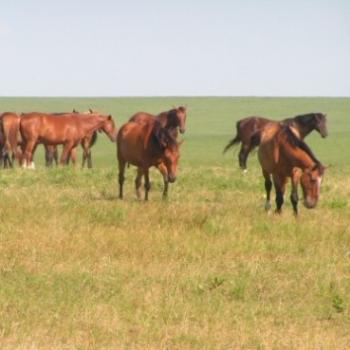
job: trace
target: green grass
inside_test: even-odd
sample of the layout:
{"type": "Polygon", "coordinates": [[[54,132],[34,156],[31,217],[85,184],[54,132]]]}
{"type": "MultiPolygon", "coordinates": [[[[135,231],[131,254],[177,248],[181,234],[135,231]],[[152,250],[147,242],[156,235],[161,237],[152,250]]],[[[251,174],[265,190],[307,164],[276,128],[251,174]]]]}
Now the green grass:
{"type": "Polygon", "coordinates": [[[151,174],[153,185],[148,203],[137,201],[133,190],[134,169],[128,168],[124,201],[117,200],[117,168],[114,145],[102,134],[93,152],[94,170],[44,168],[42,151],[36,154],[37,171],[1,170],[0,179],[0,349],[347,349],[350,342],[350,186],[349,145],[350,125],[347,121],[350,99],[304,98],[150,98],[68,99],[2,98],[0,102],[1,110],[32,111],[60,111],[92,108],[113,114],[119,126],[138,110],[155,112],[167,109],[174,105],[185,104],[188,108],[188,122],[182,150],[177,182],[171,186],[167,203],[161,200],[162,181],[155,169],[151,174]],[[287,195],[283,216],[266,215],[263,210],[264,199],[263,180],[254,154],[249,160],[249,171],[244,176],[237,167],[237,151],[222,156],[222,149],[235,132],[235,121],[247,115],[262,115],[277,119],[311,111],[320,111],[328,114],[330,137],[324,140],[315,133],[306,140],[322,162],[330,166],[327,170],[318,207],[314,210],[307,210],[300,205],[300,218],[294,219],[287,195]]]}

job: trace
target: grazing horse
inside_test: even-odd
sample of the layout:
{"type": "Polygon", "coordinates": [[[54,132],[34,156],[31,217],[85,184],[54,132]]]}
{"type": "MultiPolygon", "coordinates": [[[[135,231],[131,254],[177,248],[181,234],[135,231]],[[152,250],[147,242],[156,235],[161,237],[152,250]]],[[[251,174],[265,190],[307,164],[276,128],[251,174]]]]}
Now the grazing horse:
{"type": "MultiPolygon", "coordinates": [[[[81,141],[81,145],[83,149],[82,164],[83,169],[86,162],[88,168],[92,168],[91,147],[96,143],[97,139],[97,131],[95,130],[84,137],[81,141]]],[[[48,145],[45,148],[45,154],[46,166],[51,166],[54,159],[57,166],[58,162],[58,156],[57,147],[48,145]]],[[[67,160],[68,164],[71,158],[74,164],[76,160],[76,148],[73,148],[67,160]]],[[[90,109],[89,111],[81,113],[85,115],[90,114],[99,113],[90,109]]],[[[74,109],[73,109],[73,113],[80,113],[74,109]]],[[[59,113],[54,115],[60,115],[59,113]]]]}
{"type": "Polygon", "coordinates": [[[4,163],[4,167],[13,167],[14,160],[17,160],[20,164],[22,157],[22,153],[19,147],[21,144],[21,139],[19,134],[20,120],[21,117],[18,114],[10,112],[6,112],[0,115],[1,130],[3,141],[2,150],[1,150],[4,163]]]}
{"type": "Polygon", "coordinates": [[[265,180],[266,200],[265,208],[267,211],[271,209],[270,199],[270,195],[272,187],[271,174],[272,176],[276,194],[276,212],[280,214],[283,203],[283,199],[288,177],[290,177],[292,185],[291,200],[293,206],[294,214],[298,215],[298,184],[300,183],[302,188],[305,208],[311,209],[315,207],[319,198],[320,188],[325,168],[316,158],[308,146],[299,138],[295,134],[290,126],[282,124],[268,123],[263,130],[258,132],[252,136],[252,144],[255,146],[259,145],[258,156],[259,160],[265,180]]]}
{"type": "MultiPolygon", "coordinates": [[[[247,159],[250,152],[252,151],[254,147],[251,143],[251,138],[253,134],[261,130],[269,123],[278,123],[277,121],[273,121],[265,118],[257,117],[248,117],[238,121],[236,125],[237,133],[235,137],[228,143],[223,152],[225,153],[228,149],[241,142],[241,147],[238,158],[241,169],[246,170],[247,168],[247,159]]],[[[321,113],[310,113],[303,115],[299,115],[293,118],[285,119],[281,121],[284,124],[289,125],[298,137],[303,140],[306,136],[314,130],[318,131],[323,138],[327,136],[327,125],[326,115],[321,113]]]]}
{"type": "Polygon", "coordinates": [[[136,165],[137,169],[137,176],[135,180],[136,193],[138,198],[141,196],[140,191],[142,176],[145,176],[145,195],[144,199],[148,201],[148,193],[150,189],[149,168],[153,166],[157,167],[163,176],[164,186],[163,195],[163,199],[167,198],[168,188],[168,182],[173,183],[176,179],[176,174],[177,164],[180,156],[179,149],[180,145],[168,130],[163,127],[156,118],[143,124],[133,122],[129,122],[123,125],[119,131],[117,139],[117,157],[119,164],[119,198],[123,199],[123,185],[125,178],[124,176],[126,164],[136,165]]]}
{"type": "Polygon", "coordinates": [[[145,112],[139,112],[132,116],[129,120],[130,121],[143,124],[151,120],[156,119],[160,122],[160,125],[170,131],[173,137],[177,138],[178,133],[177,131],[178,127],[181,134],[185,133],[186,129],[186,119],[187,117],[186,108],[182,106],[175,108],[165,112],[162,112],[156,116],[145,112]]]}
{"type": "Polygon", "coordinates": [[[100,129],[106,133],[111,140],[115,140],[117,131],[112,117],[95,113],[89,115],[85,115],[77,113],[70,113],[62,115],[58,117],[52,114],[38,113],[30,113],[22,115],[20,126],[20,130],[24,146],[24,166],[32,164],[33,156],[36,146],[40,143],[47,145],[54,145],[63,144],[63,150],[60,161],[60,165],[66,165],[68,157],[72,149],[77,146],[85,136],[96,130],[100,129]]]}

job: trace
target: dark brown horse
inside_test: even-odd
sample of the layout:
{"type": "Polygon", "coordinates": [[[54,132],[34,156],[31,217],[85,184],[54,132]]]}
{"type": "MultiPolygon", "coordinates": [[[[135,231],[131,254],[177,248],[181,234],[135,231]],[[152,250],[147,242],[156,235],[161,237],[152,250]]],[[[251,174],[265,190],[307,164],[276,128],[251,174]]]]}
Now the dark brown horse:
{"type": "Polygon", "coordinates": [[[162,126],[158,120],[152,119],[145,123],[141,124],[133,122],[129,122],[123,125],[118,134],[117,141],[117,156],[119,164],[119,198],[123,199],[123,189],[125,168],[128,163],[137,167],[137,176],[135,180],[136,193],[138,198],[141,196],[140,191],[142,176],[145,176],[145,200],[148,201],[148,193],[150,189],[149,168],[153,166],[157,167],[163,176],[164,184],[163,199],[167,198],[168,188],[168,182],[173,183],[176,179],[176,172],[178,160],[180,156],[179,149],[179,144],[169,131],[162,126]]]}
{"type": "Polygon", "coordinates": [[[116,134],[116,128],[113,120],[111,116],[96,114],[84,115],[77,113],[70,113],[62,115],[58,118],[57,115],[41,113],[30,113],[21,115],[20,130],[24,146],[24,162],[23,166],[31,165],[33,160],[33,154],[37,145],[41,143],[45,145],[54,145],[63,144],[63,150],[60,161],[60,165],[66,165],[68,157],[72,149],[77,146],[85,136],[96,130],[101,129],[109,136],[111,140],[115,140],[116,134]]]}
{"type": "Polygon", "coordinates": [[[258,156],[265,180],[266,198],[265,210],[270,210],[271,206],[270,201],[270,195],[272,187],[271,175],[276,193],[276,212],[280,214],[284,199],[283,199],[288,177],[291,178],[292,187],[291,200],[295,215],[298,215],[298,184],[300,183],[302,188],[305,207],[310,209],[315,207],[319,198],[320,188],[325,168],[316,158],[308,146],[299,138],[295,135],[290,126],[276,123],[267,123],[263,130],[258,132],[252,136],[252,144],[255,146],[259,145],[258,156]]]}
{"type": "MultiPolygon", "coordinates": [[[[241,147],[238,158],[241,169],[246,170],[247,168],[247,157],[254,147],[251,143],[251,138],[253,134],[261,130],[269,123],[279,123],[279,122],[259,117],[248,117],[238,121],[236,125],[237,133],[235,137],[228,143],[224,150],[224,154],[229,148],[241,142],[241,147]]],[[[310,113],[303,115],[299,115],[293,118],[285,119],[281,121],[284,125],[289,125],[298,137],[303,140],[306,136],[314,130],[318,131],[322,137],[326,137],[328,133],[327,130],[327,124],[326,115],[321,113],[310,113]]]]}
{"type": "MultiPolygon", "coordinates": [[[[83,169],[86,163],[88,168],[92,168],[91,147],[96,143],[97,139],[97,131],[95,130],[82,139],[80,143],[83,149],[82,164],[83,169]]],[[[57,146],[47,145],[45,148],[45,156],[46,166],[52,166],[54,160],[57,166],[58,164],[58,155],[57,146]]],[[[73,148],[67,160],[68,164],[70,159],[72,159],[72,161],[75,165],[76,157],[76,148],[73,148]]],[[[90,109],[89,111],[81,113],[85,115],[90,114],[99,113],[90,109]]],[[[73,109],[73,113],[80,113],[73,109]]],[[[62,115],[61,113],[54,115],[62,115]]]]}
{"type": "Polygon", "coordinates": [[[180,133],[185,133],[186,129],[186,119],[187,117],[186,108],[182,106],[175,108],[168,111],[160,113],[156,116],[145,112],[139,112],[132,116],[129,120],[130,121],[138,123],[143,123],[147,122],[156,118],[160,123],[160,125],[170,131],[171,134],[176,138],[178,134],[177,130],[179,129],[180,133]]]}
{"type": "Polygon", "coordinates": [[[21,139],[19,134],[20,118],[18,114],[10,112],[6,112],[0,115],[1,132],[3,141],[2,150],[2,155],[4,163],[4,167],[13,167],[14,160],[16,160],[20,163],[21,162],[22,154],[20,147],[21,145],[21,139]]]}

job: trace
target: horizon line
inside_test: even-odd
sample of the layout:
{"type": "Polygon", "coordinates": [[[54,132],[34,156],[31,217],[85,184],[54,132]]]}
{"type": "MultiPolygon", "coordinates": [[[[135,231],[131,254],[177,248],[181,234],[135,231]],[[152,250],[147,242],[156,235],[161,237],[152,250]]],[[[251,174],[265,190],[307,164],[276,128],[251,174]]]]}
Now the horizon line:
{"type": "Polygon", "coordinates": [[[0,99],[5,98],[65,98],[70,99],[79,98],[83,99],[96,98],[332,98],[336,99],[341,98],[350,98],[350,95],[340,95],[336,96],[322,95],[90,95],[75,95],[71,96],[63,95],[8,95],[1,95],[0,99]]]}

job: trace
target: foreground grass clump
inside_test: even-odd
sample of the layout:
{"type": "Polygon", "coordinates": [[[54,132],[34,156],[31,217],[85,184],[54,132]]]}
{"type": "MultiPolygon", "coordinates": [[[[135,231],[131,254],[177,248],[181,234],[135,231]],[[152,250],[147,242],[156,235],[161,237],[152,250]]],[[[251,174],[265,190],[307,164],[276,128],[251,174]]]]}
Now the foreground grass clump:
{"type": "Polygon", "coordinates": [[[347,349],[350,342],[350,177],[348,135],[350,131],[346,119],[350,105],[348,99],[186,99],[71,99],[19,100],[3,99],[3,109],[33,110],[42,109],[55,111],[90,108],[113,112],[119,124],[137,110],[160,111],[177,104],[187,104],[190,111],[177,181],[169,190],[169,201],[161,201],[162,179],[155,169],[151,174],[153,184],[148,203],[136,200],[133,187],[135,169],[128,168],[124,201],[117,200],[117,170],[114,145],[101,136],[93,152],[95,166],[94,170],[43,168],[41,151],[36,155],[37,171],[0,170],[0,349],[347,349]],[[245,115],[262,114],[276,118],[304,112],[323,111],[329,114],[330,138],[323,141],[315,134],[307,140],[319,158],[328,166],[318,207],[314,210],[307,210],[300,205],[300,218],[294,219],[287,194],[282,216],[266,215],[263,209],[264,202],[263,179],[254,155],[250,158],[248,174],[243,175],[232,161],[232,155],[221,156],[222,149],[233,133],[235,120],[245,115]]]}

